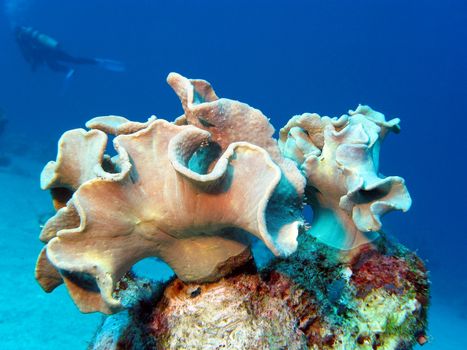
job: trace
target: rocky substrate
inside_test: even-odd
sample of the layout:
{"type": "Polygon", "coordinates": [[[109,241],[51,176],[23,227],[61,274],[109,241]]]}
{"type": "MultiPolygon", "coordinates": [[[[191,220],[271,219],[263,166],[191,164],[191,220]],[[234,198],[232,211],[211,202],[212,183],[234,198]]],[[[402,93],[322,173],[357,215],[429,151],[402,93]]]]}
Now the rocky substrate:
{"type": "Polygon", "coordinates": [[[330,248],[318,242],[307,233],[299,236],[299,249],[287,259],[277,259],[259,272],[252,261],[241,269],[217,282],[202,284],[187,284],[176,278],[163,285],[141,280],[133,275],[128,275],[120,281],[116,294],[131,307],[126,311],[106,317],[90,348],[96,350],[126,349],[130,350],[161,349],[360,349],[396,350],[412,349],[415,344],[427,343],[426,327],[429,298],[429,282],[424,264],[414,253],[382,236],[379,240],[349,253],[330,248]]]}

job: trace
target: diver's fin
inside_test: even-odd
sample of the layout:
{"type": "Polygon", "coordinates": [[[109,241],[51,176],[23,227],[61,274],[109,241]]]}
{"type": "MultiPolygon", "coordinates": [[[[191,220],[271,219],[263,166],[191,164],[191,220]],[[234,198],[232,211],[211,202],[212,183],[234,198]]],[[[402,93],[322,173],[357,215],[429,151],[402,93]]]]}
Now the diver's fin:
{"type": "Polygon", "coordinates": [[[61,95],[64,96],[68,90],[73,76],[74,76],[75,70],[72,68],[70,68],[65,77],[62,88],[61,95]]]}
{"type": "Polygon", "coordinates": [[[65,79],[68,81],[71,79],[74,74],[75,71],[72,67],[68,72],[65,79]]]}
{"type": "Polygon", "coordinates": [[[101,59],[97,58],[95,59],[98,65],[99,66],[107,70],[117,72],[123,72],[126,70],[123,62],[107,59],[101,59]]]}

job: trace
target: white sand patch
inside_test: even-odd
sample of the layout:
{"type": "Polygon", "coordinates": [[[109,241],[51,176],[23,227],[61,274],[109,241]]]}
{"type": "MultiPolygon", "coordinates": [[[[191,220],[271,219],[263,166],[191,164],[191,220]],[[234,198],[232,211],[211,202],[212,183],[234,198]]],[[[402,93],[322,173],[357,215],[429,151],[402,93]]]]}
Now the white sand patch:
{"type": "Polygon", "coordinates": [[[92,337],[102,316],[98,314],[81,314],[68,296],[63,286],[50,294],[44,293],[33,277],[36,258],[42,247],[42,243],[37,239],[40,231],[39,217],[52,211],[49,194],[40,190],[39,181],[40,166],[32,164],[29,159],[28,167],[35,176],[28,175],[29,171],[22,171],[20,176],[2,169],[0,173],[0,182],[2,186],[0,192],[0,249],[3,258],[0,262],[2,277],[0,281],[0,348],[4,350],[40,349],[86,349],[87,343],[92,337]]]}

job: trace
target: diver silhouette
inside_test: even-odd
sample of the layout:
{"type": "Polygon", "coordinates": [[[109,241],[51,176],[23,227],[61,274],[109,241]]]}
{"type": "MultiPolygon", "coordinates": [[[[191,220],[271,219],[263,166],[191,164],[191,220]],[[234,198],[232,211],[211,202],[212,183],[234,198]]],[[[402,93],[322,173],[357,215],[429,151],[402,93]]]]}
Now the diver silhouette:
{"type": "Polygon", "coordinates": [[[59,42],[53,38],[31,27],[21,26],[16,26],[15,31],[16,41],[25,60],[30,64],[33,71],[36,71],[39,66],[46,65],[52,70],[58,72],[66,73],[67,79],[72,76],[76,65],[94,65],[108,70],[121,72],[124,71],[124,66],[121,62],[112,60],[95,58],[89,58],[72,56],[63,50],[59,42]]]}

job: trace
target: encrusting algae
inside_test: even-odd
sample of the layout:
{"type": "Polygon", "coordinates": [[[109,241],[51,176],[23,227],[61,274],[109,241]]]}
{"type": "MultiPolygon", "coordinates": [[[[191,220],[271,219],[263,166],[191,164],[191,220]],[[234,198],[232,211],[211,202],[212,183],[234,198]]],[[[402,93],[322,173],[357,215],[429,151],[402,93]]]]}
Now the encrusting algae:
{"type": "Polygon", "coordinates": [[[304,114],[292,118],[280,132],[279,141],[273,139],[274,129],[262,112],[240,102],[218,97],[207,81],[189,79],[172,72],[167,79],[182,103],[184,115],[171,122],[153,116],[142,124],[117,116],[96,117],[85,125],[91,130],[77,129],[66,132],[60,140],[57,160],[47,164],[41,175],[41,188],[50,190],[57,213],[44,225],[40,238],[45,244],[37,262],[36,278],[47,293],[64,283],[81,312],[99,311],[109,315],[93,341],[92,349],[408,349],[427,341],[426,324],[429,295],[427,273],[421,259],[382,233],[381,216],[392,210],[409,210],[411,199],[403,179],[396,176],[385,177],[379,173],[379,152],[382,140],[389,131],[399,132],[399,119],[387,121],[383,115],[364,105],[339,118],[320,117],[316,114],[304,114]],[[142,279],[130,271],[139,260],[152,256],[160,258],[174,270],[175,277],[165,284],[142,279]],[[259,270],[251,254],[252,239],[259,239],[276,257],[259,270]],[[302,211],[304,205],[311,205],[314,215],[311,227],[305,226],[302,211]],[[115,156],[105,154],[109,135],[114,137],[115,156]]]}

